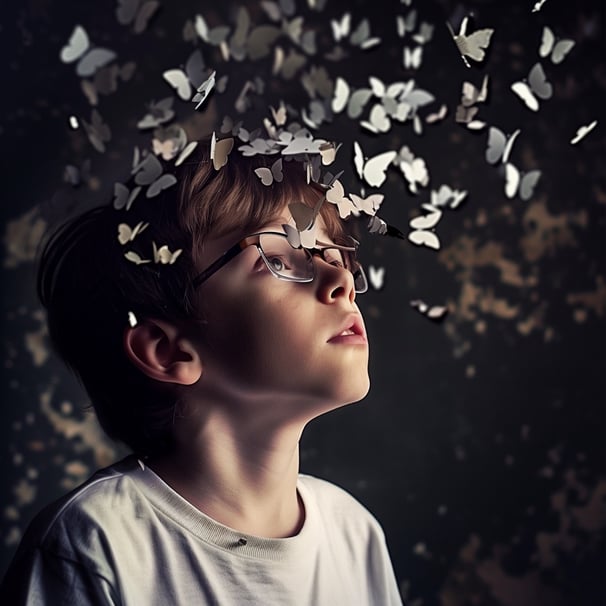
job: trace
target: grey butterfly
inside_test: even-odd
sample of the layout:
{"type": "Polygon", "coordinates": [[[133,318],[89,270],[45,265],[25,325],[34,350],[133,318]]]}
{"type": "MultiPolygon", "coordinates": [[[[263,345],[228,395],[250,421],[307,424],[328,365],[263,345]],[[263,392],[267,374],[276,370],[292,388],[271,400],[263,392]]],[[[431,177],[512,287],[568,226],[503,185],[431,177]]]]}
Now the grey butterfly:
{"type": "Polygon", "coordinates": [[[107,65],[117,57],[116,53],[108,49],[100,48],[91,48],[90,40],[86,31],[82,26],[76,25],[69,39],[68,44],[61,49],[60,56],[61,61],[68,64],[77,61],[76,70],[77,75],[81,77],[89,77],[95,74],[97,70],[107,65]]]}
{"type": "Polygon", "coordinates": [[[545,100],[551,98],[553,91],[553,86],[547,81],[545,73],[541,64],[538,61],[532,68],[526,81],[522,81],[514,82],[511,86],[511,90],[525,103],[527,107],[533,111],[538,111],[539,107],[539,98],[545,100]]]}

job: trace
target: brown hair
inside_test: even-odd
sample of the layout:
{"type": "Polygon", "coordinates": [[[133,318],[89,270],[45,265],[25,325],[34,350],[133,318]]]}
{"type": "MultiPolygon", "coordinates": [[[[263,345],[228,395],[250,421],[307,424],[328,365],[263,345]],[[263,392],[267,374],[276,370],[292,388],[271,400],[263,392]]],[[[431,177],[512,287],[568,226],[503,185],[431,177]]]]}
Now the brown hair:
{"type": "MultiPolygon", "coordinates": [[[[200,269],[198,261],[206,238],[220,236],[233,230],[252,231],[275,217],[286,203],[299,201],[313,206],[323,193],[320,187],[307,184],[303,163],[283,160],[283,182],[265,187],[253,172],[256,167],[272,165],[276,156],[244,157],[234,150],[225,166],[215,171],[207,144],[199,144],[197,150],[176,172],[178,184],[149,199],[141,192],[129,210],[117,210],[111,205],[96,208],[69,221],[50,237],[43,249],[38,269],[38,294],[46,310],[50,337],[55,349],[84,385],[103,428],[109,436],[126,444],[142,457],[172,449],[172,426],[179,396],[175,387],[151,379],[133,365],[124,352],[123,337],[131,311],[137,319],[154,318],[175,322],[199,320],[191,282],[200,269]],[[152,258],[152,242],[158,246],[167,245],[170,251],[183,250],[174,264],[136,264],[124,258],[125,250],[135,251],[142,258],[152,258]],[[141,220],[149,226],[124,247],[118,240],[118,224],[125,223],[132,228],[141,220]]],[[[345,232],[334,205],[324,203],[321,210],[329,235],[336,238],[345,232]]]]}

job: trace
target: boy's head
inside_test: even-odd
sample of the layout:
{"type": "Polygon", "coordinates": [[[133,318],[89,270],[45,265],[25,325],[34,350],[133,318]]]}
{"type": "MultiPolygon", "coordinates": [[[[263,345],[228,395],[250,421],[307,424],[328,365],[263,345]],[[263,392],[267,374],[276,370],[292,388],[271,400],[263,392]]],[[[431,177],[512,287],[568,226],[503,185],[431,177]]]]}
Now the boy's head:
{"type": "MultiPolygon", "coordinates": [[[[280,313],[262,317],[272,303],[279,310],[291,305],[291,314],[273,327],[283,334],[266,334],[267,344],[292,340],[287,323],[318,321],[311,309],[297,317],[298,302],[289,294],[289,301],[258,300],[257,312],[253,298],[268,289],[253,281],[256,290],[234,289],[236,270],[260,259],[258,241],[250,243],[232,261],[199,284],[195,282],[201,271],[244,237],[270,225],[278,232],[284,222],[293,224],[287,205],[299,201],[313,208],[324,195],[321,187],[308,183],[302,162],[283,161],[284,180],[266,187],[254,172],[254,168],[271,166],[276,157],[256,156],[248,159],[233,151],[224,167],[215,171],[207,145],[201,145],[176,172],[177,184],[148,199],[142,191],[127,210],[104,205],[70,221],[48,241],[40,261],[38,287],[41,300],[47,310],[49,331],[56,349],[85,385],[105,432],[142,455],[160,453],[173,447],[172,427],[185,384],[197,381],[169,375],[161,376],[150,370],[149,343],[155,343],[155,356],[162,350],[163,327],[170,326],[195,340],[205,364],[234,384],[235,391],[260,378],[264,369],[272,368],[286,377],[290,371],[283,364],[286,350],[276,347],[247,352],[249,338],[262,344],[264,324],[271,324],[280,313]],[[234,324],[256,312],[260,330],[253,334],[238,336],[234,324]],[[141,348],[140,334],[145,334],[145,347],[141,348]],[[162,332],[162,338],[154,336],[153,329],[162,332]],[[245,307],[251,313],[238,315],[245,307]],[[259,364],[249,364],[252,355],[259,364]],[[138,329],[147,324],[146,333],[138,329]]],[[[353,282],[334,285],[347,273],[327,263],[320,277],[331,295],[350,299],[337,320],[347,322],[353,306],[353,282]]],[[[322,234],[317,240],[346,244],[344,227],[333,204],[322,204],[318,221],[322,234]]],[[[291,289],[308,288],[307,283],[284,282],[291,289]]],[[[244,331],[255,323],[250,321],[242,325],[244,331]]],[[[321,288],[321,280],[316,277],[314,288],[321,288]]],[[[335,330],[324,325],[321,330],[335,330]]]]}

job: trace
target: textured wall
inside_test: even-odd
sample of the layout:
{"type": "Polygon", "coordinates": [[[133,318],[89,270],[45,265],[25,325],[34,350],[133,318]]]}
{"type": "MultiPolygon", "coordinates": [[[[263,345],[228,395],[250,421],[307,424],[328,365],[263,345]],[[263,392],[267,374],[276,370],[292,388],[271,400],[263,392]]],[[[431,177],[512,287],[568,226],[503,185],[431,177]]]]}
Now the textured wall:
{"type": "MultiPolygon", "coordinates": [[[[359,125],[379,99],[369,100],[359,120],[340,114],[322,126],[327,135],[345,142],[338,155],[352,192],[364,185],[355,177],[352,142],[356,139],[369,156],[406,145],[425,162],[430,181],[414,187],[398,167],[389,167],[380,216],[408,234],[410,221],[443,183],[469,194],[456,209],[445,209],[435,232],[442,243],[439,250],[388,237],[363,236],[364,263],[385,269],[384,287],[359,298],[371,340],[373,388],[364,402],[327,415],[307,428],[302,445],[302,469],[341,484],[361,499],[384,524],[402,592],[410,606],[532,606],[605,604],[604,583],[606,478],[604,441],[606,288],[604,266],[606,84],[603,1],[587,0],[567,4],[548,0],[534,14],[532,0],[509,2],[327,2],[322,11],[311,11],[304,0],[297,0],[294,15],[304,16],[304,29],[317,31],[315,55],[286,35],[268,44],[269,56],[258,61],[228,62],[205,48],[205,58],[218,74],[231,73],[227,92],[212,96],[204,113],[180,122],[194,135],[229,112],[244,80],[265,77],[264,109],[284,98],[298,110],[312,101],[301,86],[304,74],[330,99],[338,75],[354,89],[368,87],[369,75],[388,83],[413,80],[436,99],[418,112],[424,131],[416,134],[412,117],[373,135],[359,125]],[[490,126],[508,134],[520,129],[509,159],[522,172],[541,170],[539,181],[526,198],[506,196],[504,166],[485,161],[490,126]],[[494,28],[486,59],[466,68],[447,29],[471,13],[470,29],[494,28]],[[363,51],[348,39],[339,45],[348,55],[338,61],[325,56],[336,45],[329,21],[341,17],[347,9],[352,11],[352,31],[364,16],[382,43],[363,51]],[[472,130],[454,120],[464,80],[479,86],[488,74],[488,100],[477,104],[484,129],[472,130]],[[524,79],[539,60],[554,91],[532,112],[509,85],[524,79]],[[559,64],[538,55],[544,26],[577,44],[559,64]],[[449,307],[444,321],[434,323],[409,305],[413,299],[449,307]],[[291,68],[269,78],[276,46],[293,51],[291,68]],[[406,16],[418,9],[417,25],[400,38],[395,15],[406,16]],[[404,67],[402,57],[403,48],[423,47],[421,65],[404,67]],[[412,39],[423,20],[435,26],[432,39],[422,44],[412,39]],[[570,144],[578,128],[597,119],[599,124],[579,144],[570,144]],[[431,124],[424,119],[445,104],[447,116],[431,124]]],[[[140,35],[117,22],[114,3],[85,3],[32,0],[2,11],[5,70],[0,121],[3,185],[3,351],[0,542],[0,570],[7,564],[26,525],[37,510],[125,452],[103,437],[76,382],[52,355],[33,286],[35,249],[47,224],[75,210],[109,200],[114,180],[123,178],[136,139],[128,121],[144,113],[147,101],[172,94],[160,72],[181,65],[200,41],[183,42],[183,24],[199,12],[213,26],[230,22],[230,11],[244,2],[227,1],[220,15],[206,2],[163,6],[140,35]],[[74,66],[62,63],[58,56],[77,23],[83,25],[96,45],[116,50],[120,63],[137,62],[133,77],[97,100],[97,109],[113,130],[101,154],[82,130],[69,130],[68,116],[90,119],[92,98],[84,94],[74,66]],[[80,167],[88,159],[92,165],[78,187],[62,182],[65,165],[80,167]]],[[[256,3],[248,3],[257,22],[270,20],[256,3]]]]}

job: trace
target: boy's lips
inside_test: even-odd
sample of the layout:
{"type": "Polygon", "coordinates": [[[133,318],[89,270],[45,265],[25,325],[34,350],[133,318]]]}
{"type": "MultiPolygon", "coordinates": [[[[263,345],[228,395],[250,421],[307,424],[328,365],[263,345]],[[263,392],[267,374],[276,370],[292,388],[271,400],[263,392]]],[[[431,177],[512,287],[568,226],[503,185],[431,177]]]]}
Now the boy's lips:
{"type": "Polygon", "coordinates": [[[349,315],[340,328],[327,342],[332,343],[365,344],[367,343],[367,339],[364,324],[362,318],[357,312],[349,315]]]}

